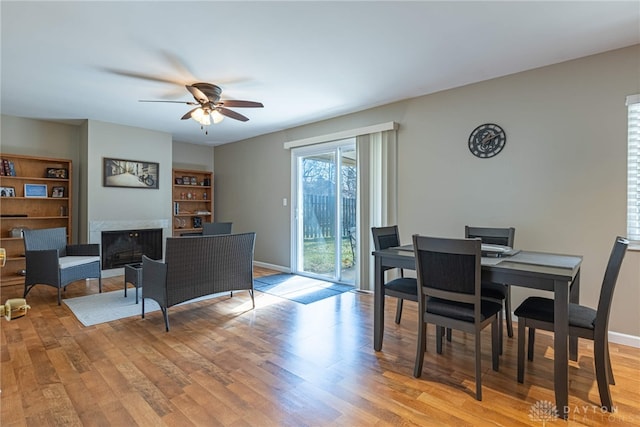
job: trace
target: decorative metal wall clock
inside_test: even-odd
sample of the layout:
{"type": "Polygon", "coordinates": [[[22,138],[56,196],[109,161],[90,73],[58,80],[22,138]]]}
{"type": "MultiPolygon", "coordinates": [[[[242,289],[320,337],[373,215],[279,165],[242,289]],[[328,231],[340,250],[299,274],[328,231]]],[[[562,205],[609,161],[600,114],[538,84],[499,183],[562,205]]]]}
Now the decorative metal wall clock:
{"type": "Polygon", "coordinates": [[[480,125],[471,132],[468,143],[469,149],[474,155],[480,158],[490,158],[495,156],[501,152],[506,143],[506,135],[504,130],[498,125],[489,123],[480,125]]]}

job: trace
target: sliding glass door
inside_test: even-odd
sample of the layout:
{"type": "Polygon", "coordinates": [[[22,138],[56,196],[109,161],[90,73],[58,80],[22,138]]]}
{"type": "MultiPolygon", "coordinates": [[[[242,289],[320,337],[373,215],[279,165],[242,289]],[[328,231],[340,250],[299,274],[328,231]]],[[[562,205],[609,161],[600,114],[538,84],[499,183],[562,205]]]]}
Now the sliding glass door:
{"type": "Polygon", "coordinates": [[[355,139],[348,140],[297,149],[293,152],[294,159],[293,176],[294,183],[293,254],[292,266],[295,273],[337,282],[354,284],[357,259],[356,207],[357,195],[356,191],[357,177],[355,139]]]}

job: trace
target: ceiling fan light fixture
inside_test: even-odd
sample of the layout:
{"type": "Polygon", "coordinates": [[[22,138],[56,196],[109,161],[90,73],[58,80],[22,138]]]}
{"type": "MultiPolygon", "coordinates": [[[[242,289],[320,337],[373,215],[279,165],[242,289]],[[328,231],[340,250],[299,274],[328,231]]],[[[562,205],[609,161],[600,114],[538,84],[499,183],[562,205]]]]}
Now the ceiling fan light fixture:
{"type": "Polygon", "coordinates": [[[207,126],[211,124],[211,119],[209,113],[205,111],[201,108],[198,108],[191,113],[191,118],[196,121],[203,126],[207,126]]]}
{"type": "Polygon", "coordinates": [[[224,117],[219,111],[215,110],[211,113],[211,117],[212,119],[214,124],[217,124],[223,121],[224,117]]]}

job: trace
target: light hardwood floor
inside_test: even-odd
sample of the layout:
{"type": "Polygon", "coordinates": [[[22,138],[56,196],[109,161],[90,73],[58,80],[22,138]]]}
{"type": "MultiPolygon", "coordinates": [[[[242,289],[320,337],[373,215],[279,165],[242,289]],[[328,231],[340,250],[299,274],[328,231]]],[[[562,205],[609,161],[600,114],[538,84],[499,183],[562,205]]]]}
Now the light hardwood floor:
{"type": "MultiPolygon", "coordinates": [[[[491,371],[489,328],[483,338],[483,402],[474,400],[473,338],[457,331],[451,343],[445,342],[443,355],[437,355],[431,326],[422,379],[412,377],[415,354],[416,303],[406,302],[401,325],[394,324],[395,299],[386,303],[384,350],[375,353],[372,340],[373,294],[350,292],[305,306],[256,291],[256,310],[252,310],[247,291],[170,309],[171,331],[166,334],[160,312],[84,328],[65,305],[57,306],[54,289],[39,285],[27,297],[32,308],[24,318],[1,322],[1,422],[2,427],[59,425],[122,426],[349,426],[544,425],[532,416],[532,406],[541,401],[554,402],[552,335],[539,331],[534,362],[527,362],[525,384],[516,383],[516,339],[506,339],[499,372],[491,371]]],[[[640,350],[611,343],[611,356],[617,385],[610,387],[617,410],[615,414],[601,413],[593,369],[591,342],[580,340],[579,361],[570,363],[570,425],[640,425],[640,350]]],[[[69,298],[97,292],[95,283],[78,282],[70,286],[63,298],[69,298]]],[[[105,291],[122,290],[122,276],[103,280],[105,291]]],[[[21,296],[22,287],[2,288],[2,299],[21,296]]],[[[258,268],[255,275],[273,273],[258,268]]],[[[558,419],[551,425],[565,425],[558,419]]]]}

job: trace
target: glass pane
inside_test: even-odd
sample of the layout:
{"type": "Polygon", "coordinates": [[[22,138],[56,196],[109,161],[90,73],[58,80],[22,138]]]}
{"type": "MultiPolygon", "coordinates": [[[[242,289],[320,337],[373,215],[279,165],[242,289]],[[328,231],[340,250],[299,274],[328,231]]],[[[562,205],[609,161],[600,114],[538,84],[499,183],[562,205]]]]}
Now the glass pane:
{"type": "Polygon", "coordinates": [[[341,150],[341,216],[342,214],[341,243],[340,247],[341,251],[340,281],[351,283],[355,283],[355,273],[357,261],[357,254],[356,245],[357,241],[356,224],[357,180],[356,157],[356,153],[355,148],[352,147],[341,150]]]}
{"type": "Polygon", "coordinates": [[[301,258],[297,262],[303,271],[334,279],[336,275],[335,263],[336,255],[335,233],[336,215],[336,158],[334,152],[305,156],[301,159],[300,178],[301,190],[302,212],[299,241],[301,258]]]}

